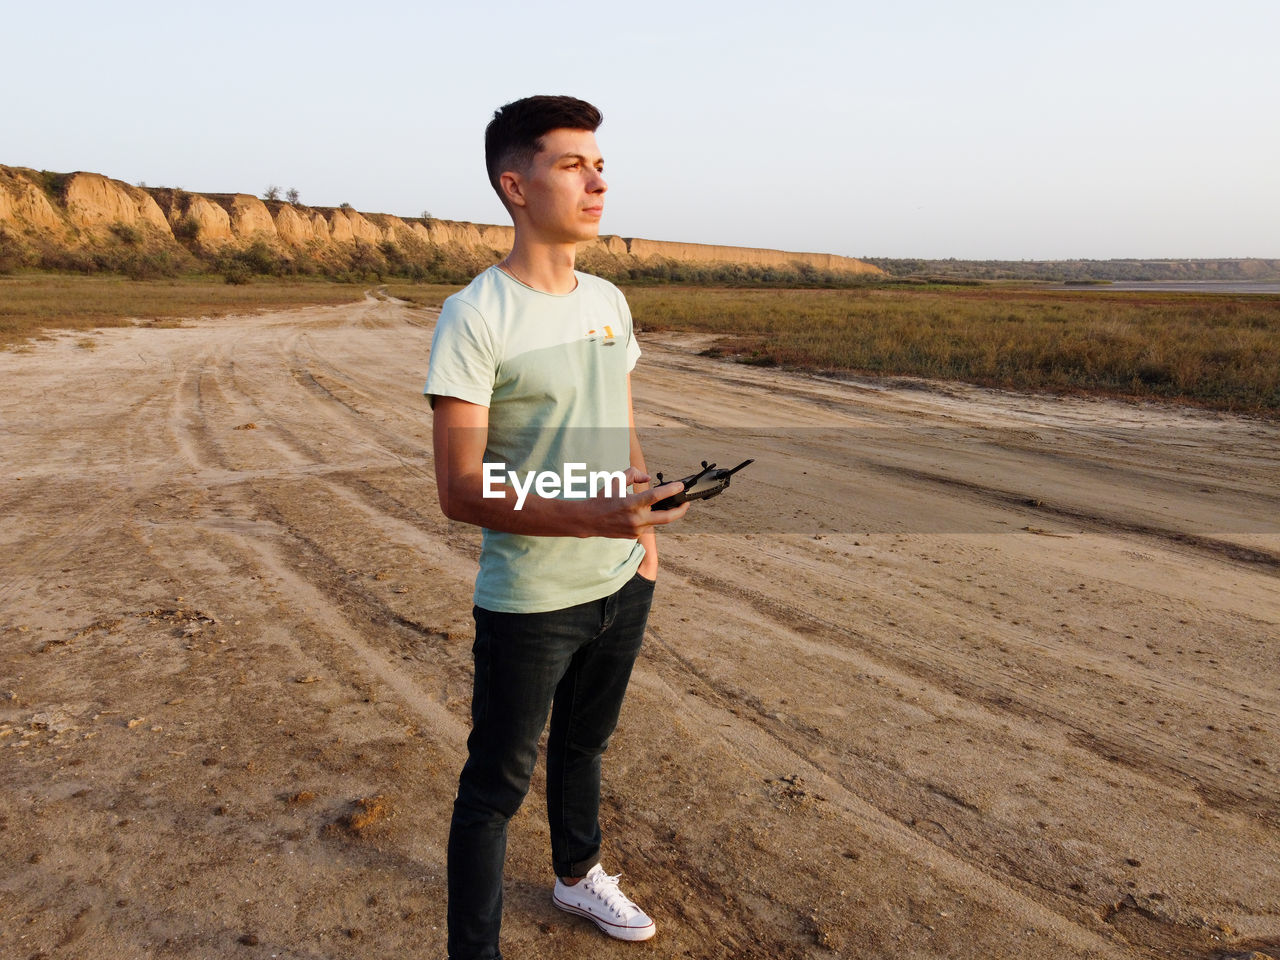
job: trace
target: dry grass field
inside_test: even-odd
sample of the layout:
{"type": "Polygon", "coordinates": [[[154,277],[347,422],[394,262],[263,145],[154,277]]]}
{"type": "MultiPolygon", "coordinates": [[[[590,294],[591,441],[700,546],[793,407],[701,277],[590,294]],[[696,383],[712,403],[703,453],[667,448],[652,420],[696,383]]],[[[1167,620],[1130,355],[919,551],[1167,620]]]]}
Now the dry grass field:
{"type": "Polygon", "coordinates": [[[956,287],[868,287],[849,289],[747,289],[675,287],[628,287],[626,292],[639,328],[652,331],[669,330],[724,334],[709,351],[760,365],[953,380],[1007,389],[1171,400],[1219,409],[1273,415],[1280,412],[1280,296],[1109,292],[1102,288],[1062,290],[1021,286],[984,285],[956,287]]]}

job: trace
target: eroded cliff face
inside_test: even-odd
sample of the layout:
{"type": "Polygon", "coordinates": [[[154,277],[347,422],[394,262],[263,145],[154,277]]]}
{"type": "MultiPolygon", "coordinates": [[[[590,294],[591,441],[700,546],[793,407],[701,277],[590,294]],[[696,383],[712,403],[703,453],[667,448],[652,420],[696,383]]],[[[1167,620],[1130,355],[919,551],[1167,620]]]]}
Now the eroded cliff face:
{"type": "Polygon", "coordinates": [[[648,240],[636,238],[621,239],[630,255],[641,261],[657,258],[696,263],[736,263],[769,267],[782,267],[800,263],[819,269],[840,272],[878,274],[882,272],[879,268],[856,259],[830,254],[802,252],[786,252],[768,249],[648,240]]]}
{"type": "Polygon", "coordinates": [[[230,214],[222,207],[199,195],[191,195],[187,203],[181,206],[175,205],[170,208],[170,222],[181,223],[186,217],[195,226],[194,238],[206,244],[217,245],[233,239],[230,214]]]}
{"type": "Polygon", "coordinates": [[[232,199],[230,213],[232,233],[235,237],[250,238],[261,236],[274,240],[279,240],[276,224],[266,206],[255,197],[237,193],[232,199]]]}
{"type": "Polygon", "coordinates": [[[7,168],[0,167],[0,222],[23,225],[30,229],[47,233],[57,236],[64,232],[67,225],[48,199],[44,190],[26,178],[11,171],[7,168]]]}
{"type": "MultiPolygon", "coordinates": [[[[0,236],[37,248],[87,248],[128,238],[128,242],[179,245],[206,252],[263,241],[282,252],[301,251],[320,257],[363,244],[426,256],[432,251],[462,251],[475,262],[491,262],[509,252],[514,236],[513,227],[437,220],[406,220],[386,214],[363,214],[352,209],[303,207],[242,194],[196,194],[174,189],[136,187],[95,173],[79,172],[67,175],[0,166],[0,236]]],[[[850,258],[832,255],[603,236],[582,245],[584,255],[620,268],[657,261],[791,268],[801,265],[841,273],[881,273],[878,267],[850,258]]]]}
{"type": "Polygon", "coordinates": [[[66,215],[74,226],[92,234],[110,228],[114,223],[135,227],[151,227],[172,236],[166,217],[151,196],[142,189],[92,173],[71,174],[65,184],[62,198],[66,215]]]}
{"type": "Polygon", "coordinates": [[[291,206],[286,206],[281,209],[274,222],[278,238],[285,243],[294,246],[301,246],[317,239],[326,240],[329,236],[327,225],[321,217],[322,233],[317,233],[315,223],[304,213],[296,210],[291,206]]]}

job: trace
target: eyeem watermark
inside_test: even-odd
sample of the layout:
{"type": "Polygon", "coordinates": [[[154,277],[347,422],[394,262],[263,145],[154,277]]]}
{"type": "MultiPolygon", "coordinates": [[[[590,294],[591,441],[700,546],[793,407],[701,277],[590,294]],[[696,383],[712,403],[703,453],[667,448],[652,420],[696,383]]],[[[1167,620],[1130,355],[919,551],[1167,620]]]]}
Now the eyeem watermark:
{"type": "Polygon", "coordinates": [[[484,498],[504,498],[506,493],[504,488],[508,478],[517,495],[514,510],[521,510],[530,491],[544,498],[585,499],[593,496],[626,497],[627,480],[624,471],[587,471],[585,463],[566,463],[562,473],[551,471],[526,471],[522,482],[518,471],[507,471],[505,463],[487,463],[483,464],[484,479],[482,494],[484,498]]]}

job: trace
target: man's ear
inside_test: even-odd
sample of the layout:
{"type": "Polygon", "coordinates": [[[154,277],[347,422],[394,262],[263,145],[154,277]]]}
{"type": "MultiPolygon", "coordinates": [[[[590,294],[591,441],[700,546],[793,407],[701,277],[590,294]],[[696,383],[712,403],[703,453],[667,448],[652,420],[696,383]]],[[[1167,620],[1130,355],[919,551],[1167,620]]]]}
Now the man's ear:
{"type": "Polygon", "coordinates": [[[516,206],[523,207],[526,203],[523,193],[523,187],[521,175],[514,171],[507,171],[500,174],[499,185],[504,196],[507,200],[509,206],[516,206]]]}

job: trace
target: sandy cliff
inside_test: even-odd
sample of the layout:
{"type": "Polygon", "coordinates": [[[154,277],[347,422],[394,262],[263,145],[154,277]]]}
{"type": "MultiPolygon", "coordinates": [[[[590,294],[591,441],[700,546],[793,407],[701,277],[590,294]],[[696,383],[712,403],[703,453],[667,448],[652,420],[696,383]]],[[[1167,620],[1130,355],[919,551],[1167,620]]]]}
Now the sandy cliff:
{"type": "Polygon", "coordinates": [[[252,238],[257,235],[263,235],[271,239],[279,239],[275,222],[264,204],[255,197],[236,193],[231,202],[231,218],[233,234],[238,237],[252,238]]]}
{"type": "Polygon", "coordinates": [[[786,266],[798,263],[827,271],[876,274],[882,272],[879,268],[856,259],[830,254],[802,252],[785,252],[769,249],[646,240],[637,238],[607,238],[625,243],[628,254],[639,260],[658,258],[697,263],[737,263],[762,266],[786,266]]]}
{"type": "Polygon", "coordinates": [[[152,197],[142,189],[92,173],[75,173],[68,178],[61,198],[68,218],[74,226],[92,233],[110,228],[114,223],[137,227],[150,227],[172,235],[166,217],[152,197]]]}
{"type": "Polygon", "coordinates": [[[46,232],[56,236],[67,226],[54,208],[43,190],[29,180],[4,167],[0,167],[0,224],[6,223],[23,225],[29,229],[46,232]]]}
{"type": "Polygon", "coordinates": [[[315,240],[326,240],[330,237],[327,224],[321,216],[318,224],[304,211],[295,210],[292,206],[284,206],[275,219],[275,227],[280,241],[295,246],[301,246],[315,240]]]}
{"type": "MultiPolygon", "coordinates": [[[[437,220],[406,220],[386,214],[364,214],[349,208],[311,208],[239,194],[197,194],[175,189],[137,187],[94,173],[55,174],[0,165],[0,238],[32,262],[41,262],[41,252],[91,249],[112,243],[178,245],[210,255],[223,248],[266,242],[286,258],[302,253],[330,264],[364,243],[401,262],[430,260],[435,253],[463,255],[469,263],[491,262],[511,249],[512,227],[437,220]]],[[[825,254],[647,240],[605,236],[582,246],[589,262],[621,269],[652,263],[735,264],[793,269],[804,266],[839,273],[881,273],[878,267],[850,258],[825,254]]]]}
{"type": "MultiPolygon", "coordinates": [[[[186,207],[185,214],[197,228],[196,237],[207,243],[217,243],[232,239],[231,217],[225,209],[201,196],[192,196],[186,207]]],[[[171,215],[181,215],[179,208],[171,208],[171,215]]]]}

